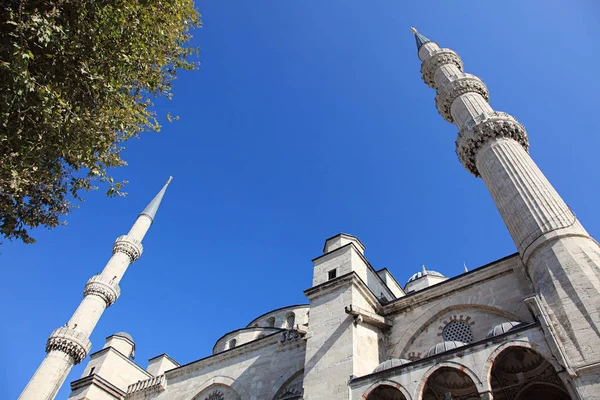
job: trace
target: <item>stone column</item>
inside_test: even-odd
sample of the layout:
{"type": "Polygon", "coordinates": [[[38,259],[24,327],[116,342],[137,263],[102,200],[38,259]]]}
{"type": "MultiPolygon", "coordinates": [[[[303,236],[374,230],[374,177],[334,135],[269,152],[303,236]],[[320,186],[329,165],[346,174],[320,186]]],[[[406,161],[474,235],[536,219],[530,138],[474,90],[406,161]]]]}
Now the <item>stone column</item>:
{"type": "Polygon", "coordinates": [[[105,309],[114,303],[120,295],[119,283],[130,264],[137,260],[143,252],[142,241],[150,226],[170,180],[139,216],[127,235],[120,236],[114,243],[112,256],[101,273],[90,278],[84,287],[84,298],[66,325],[53,331],[46,343],[46,356],[20,396],[20,400],[53,400],[64,382],[73,365],[80,363],[87,355],[92,347],[89,338],[105,309]]]}
{"type": "Polygon", "coordinates": [[[600,378],[590,378],[591,374],[597,374],[600,361],[600,270],[600,246],[589,235],[528,154],[529,141],[524,127],[513,117],[506,113],[494,111],[488,104],[489,95],[486,87],[478,77],[463,72],[463,63],[456,53],[448,49],[442,49],[435,43],[417,33],[422,75],[426,84],[436,90],[436,104],[439,112],[447,121],[455,124],[459,130],[456,142],[456,152],[461,162],[470,173],[483,179],[520,254],[527,273],[532,281],[541,304],[554,323],[558,342],[566,356],[567,368],[572,368],[577,376],[574,383],[580,396],[587,399],[591,393],[600,392],[600,378]]]}

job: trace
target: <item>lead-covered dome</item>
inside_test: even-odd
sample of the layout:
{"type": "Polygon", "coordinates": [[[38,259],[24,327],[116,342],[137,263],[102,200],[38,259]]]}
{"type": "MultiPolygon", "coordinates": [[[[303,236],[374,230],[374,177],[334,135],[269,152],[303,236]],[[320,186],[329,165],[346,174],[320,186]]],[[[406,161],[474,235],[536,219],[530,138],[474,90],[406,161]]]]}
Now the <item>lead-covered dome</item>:
{"type": "Polygon", "coordinates": [[[411,278],[406,282],[409,283],[417,279],[427,276],[443,278],[447,278],[444,275],[439,272],[431,270],[426,270],[413,274],[411,278]]]}
{"type": "Polygon", "coordinates": [[[392,368],[406,364],[411,362],[410,360],[393,358],[385,361],[378,365],[373,372],[374,373],[378,372],[392,368]]]}
{"type": "Polygon", "coordinates": [[[517,327],[522,324],[522,322],[514,321],[508,321],[510,322],[505,322],[497,325],[495,326],[488,332],[487,337],[489,338],[503,334],[517,327]]]}
{"type": "Polygon", "coordinates": [[[426,356],[427,357],[442,353],[456,348],[461,347],[466,345],[467,344],[462,342],[456,341],[447,341],[436,344],[427,351],[426,356]]]}

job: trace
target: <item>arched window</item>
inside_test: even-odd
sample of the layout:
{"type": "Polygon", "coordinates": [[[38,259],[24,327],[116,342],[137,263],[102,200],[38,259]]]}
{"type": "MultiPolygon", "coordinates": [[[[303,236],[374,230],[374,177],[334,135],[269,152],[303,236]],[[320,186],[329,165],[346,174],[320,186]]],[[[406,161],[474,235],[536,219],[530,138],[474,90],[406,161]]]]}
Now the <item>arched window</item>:
{"type": "Polygon", "coordinates": [[[224,400],[224,396],[222,392],[218,390],[215,390],[206,397],[206,400],[224,400]]]}
{"type": "Polygon", "coordinates": [[[232,339],[229,341],[228,348],[228,349],[232,349],[236,347],[236,343],[237,343],[236,339],[232,339]]]}
{"type": "Polygon", "coordinates": [[[293,313],[291,313],[286,316],[286,328],[289,329],[293,329],[295,324],[295,314],[293,313]]]}
{"type": "Polygon", "coordinates": [[[270,327],[274,327],[275,325],[275,318],[273,317],[271,317],[267,319],[267,326],[270,327]]]}
{"type": "Polygon", "coordinates": [[[469,324],[465,322],[461,321],[453,321],[445,326],[442,332],[443,337],[445,341],[457,341],[465,343],[471,343],[474,339],[469,324]]]}

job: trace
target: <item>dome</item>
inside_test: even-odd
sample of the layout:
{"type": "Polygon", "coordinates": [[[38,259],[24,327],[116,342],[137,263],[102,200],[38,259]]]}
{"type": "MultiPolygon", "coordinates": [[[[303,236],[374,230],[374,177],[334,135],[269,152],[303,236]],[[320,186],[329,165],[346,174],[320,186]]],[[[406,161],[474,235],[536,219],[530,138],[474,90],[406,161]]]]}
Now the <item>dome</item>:
{"type": "Polygon", "coordinates": [[[505,322],[495,326],[488,332],[487,337],[489,338],[503,334],[513,329],[522,324],[522,322],[512,321],[508,321],[510,322],[505,322]]]}
{"type": "Polygon", "coordinates": [[[119,336],[127,339],[133,343],[134,343],[134,341],[132,337],[129,333],[125,332],[118,332],[112,335],[115,336],[119,336]]]}
{"type": "Polygon", "coordinates": [[[430,270],[425,270],[414,274],[411,277],[407,282],[408,283],[425,276],[431,276],[435,277],[446,278],[444,275],[436,271],[430,270]]]}
{"type": "Polygon", "coordinates": [[[373,372],[374,373],[400,366],[411,362],[410,360],[393,358],[385,361],[377,366],[373,372]]]}
{"type": "Polygon", "coordinates": [[[467,344],[462,342],[456,341],[446,341],[437,344],[429,349],[426,354],[426,357],[432,356],[438,354],[466,345],[467,344]]]}

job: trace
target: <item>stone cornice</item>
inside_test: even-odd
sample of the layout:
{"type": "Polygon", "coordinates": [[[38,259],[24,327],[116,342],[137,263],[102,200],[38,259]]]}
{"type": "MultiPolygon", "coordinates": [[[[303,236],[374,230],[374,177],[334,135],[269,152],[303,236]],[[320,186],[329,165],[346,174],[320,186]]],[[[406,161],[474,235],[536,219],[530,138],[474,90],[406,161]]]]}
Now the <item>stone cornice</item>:
{"type": "Polygon", "coordinates": [[[108,352],[113,352],[120,357],[127,361],[130,365],[134,367],[149,377],[150,377],[154,376],[148,372],[126,356],[122,353],[112,347],[107,347],[98,351],[91,354],[90,353],[90,358],[96,358],[108,352]]]}
{"type": "Polygon", "coordinates": [[[416,306],[424,302],[429,302],[437,298],[467,289],[484,281],[507,275],[514,273],[513,266],[521,263],[518,252],[506,257],[442,282],[429,287],[409,294],[405,296],[392,301],[382,307],[381,314],[385,316],[402,311],[407,308],[416,306]]]}
{"type": "Polygon", "coordinates": [[[189,372],[205,368],[218,363],[221,363],[227,360],[245,355],[249,355],[253,352],[269,346],[285,346],[286,350],[298,348],[306,346],[306,342],[300,338],[282,343],[281,338],[281,330],[258,340],[251,341],[231,349],[196,360],[164,372],[167,380],[171,380],[189,372]],[[289,346],[293,344],[295,346],[289,346]]]}
{"type": "Polygon", "coordinates": [[[96,374],[90,375],[71,382],[71,390],[73,391],[82,388],[86,386],[94,385],[98,387],[106,392],[110,395],[118,399],[122,399],[126,393],[120,389],[103,378],[96,374]]]}
{"type": "Polygon", "coordinates": [[[156,356],[149,359],[148,358],[149,363],[150,361],[160,357],[164,357],[171,361],[173,363],[179,366],[180,366],[180,363],[175,360],[166,353],[162,353],[162,354],[156,356]]]}
{"type": "Polygon", "coordinates": [[[378,313],[381,308],[381,304],[375,295],[361,278],[353,271],[333,279],[325,282],[321,284],[310,288],[304,291],[304,293],[311,301],[315,299],[339,289],[339,288],[352,285],[359,289],[362,295],[378,313]]]}

